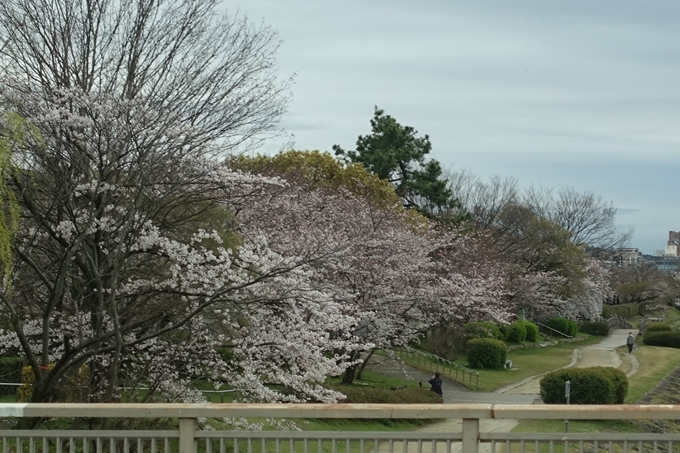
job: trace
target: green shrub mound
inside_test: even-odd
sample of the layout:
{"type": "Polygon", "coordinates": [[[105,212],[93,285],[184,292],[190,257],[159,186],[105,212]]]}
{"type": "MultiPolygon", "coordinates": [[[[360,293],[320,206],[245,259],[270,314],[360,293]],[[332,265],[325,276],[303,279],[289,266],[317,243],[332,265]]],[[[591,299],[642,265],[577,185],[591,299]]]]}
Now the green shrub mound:
{"type": "Polygon", "coordinates": [[[673,331],[672,326],[666,323],[658,322],[652,322],[646,325],[645,332],[654,332],[673,331]]]}
{"type": "Polygon", "coordinates": [[[507,330],[506,336],[506,340],[510,342],[522,342],[526,340],[527,335],[527,331],[525,325],[522,321],[516,321],[509,326],[507,330]]]}
{"type": "Polygon", "coordinates": [[[465,329],[466,335],[468,339],[481,338],[491,338],[499,340],[505,340],[505,335],[500,331],[499,326],[492,323],[486,322],[472,322],[465,325],[465,329]]]}
{"type": "Polygon", "coordinates": [[[680,348],[680,331],[650,331],[646,330],[643,337],[643,341],[645,345],[668,347],[676,348],[680,348]]]}
{"type": "Polygon", "coordinates": [[[566,404],[565,389],[566,380],[570,380],[570,404],[620,404],[624,402],[628,387],[628,382],[624,373],[620,370],[608,367],[591,367],[589,368],[573,368],[558,370],[547,374],[540,382],[540,394],[545,404],[566,404]]]}
{"type": "MultiPolygon", "coordinates": [[[[0,382],[7,383],[21,383],[22,381],[21,372],[23,365],[22,359],[19,357],[4,357],[0,359],[0,382]]],[[[16,387],[10,386],[0,386],[0,396],[7,395],[12,395],[16,392],[16,387]]]]}
{"type": "Polygon", "coordinates": [[[579,331],[591,335],[606,336],[609,332],[609,326],[604,322],[591,322],[587,321],[581,323],[578,327],[579,331]]]}
{"type": "Polygon", "coordinates": [[[470,339],[466,344],[466,350],[469,366],[473,368],[503,369],[505,365],[507,354],[507,345],[502,341],[489,338],[470,339]]]}
{"type": "Polygon", "coordinates": [[[534,342],[538,341],[538,337],[539,329],[537,325],[531,322],[527,321],[522,321],[525,327],[526,331],[526,341],[533,342],[534,342]]]}
{"type": "Polygon", "coordinates": [[[565,318],[552,318],[548,320],[547,325],[551,328],[560,332],[566,335],[574,337],[578,334],[578,324],[575,322],[565,318]]]}

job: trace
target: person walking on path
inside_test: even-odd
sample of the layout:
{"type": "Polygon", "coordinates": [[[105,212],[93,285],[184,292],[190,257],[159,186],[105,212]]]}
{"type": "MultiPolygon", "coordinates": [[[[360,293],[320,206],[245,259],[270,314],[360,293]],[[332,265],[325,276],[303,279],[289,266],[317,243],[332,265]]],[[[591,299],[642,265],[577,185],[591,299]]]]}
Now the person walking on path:
{"type": "Polygon", "coordinates": [[[632,353],[632,352],[634,344],[634,338],[632,334],[632,332],[630,332],[628,338],[627,336],[626,344],[628,347],[629,353],[633,354],[632,353]]]}
{"type": "Polygon", "coordinates": [[[439,373],[435,372],[431,379],[428,381],[431,386],[430,390],[440,395],[443,395],[442,386],[442,380],[439,373]]]}

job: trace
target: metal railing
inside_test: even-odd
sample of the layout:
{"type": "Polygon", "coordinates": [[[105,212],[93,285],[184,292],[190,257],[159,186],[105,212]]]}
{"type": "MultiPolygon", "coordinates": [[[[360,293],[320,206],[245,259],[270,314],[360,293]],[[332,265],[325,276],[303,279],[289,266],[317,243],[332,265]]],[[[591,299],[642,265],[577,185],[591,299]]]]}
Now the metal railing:
{"type": "Polygon", "coordinates": [[[406,364],[423,371],[440,373],[441,377],[457,382],[465,386],[475,389],[479,387],[479,373],[473,370],[436,355],[417,350],[408,346],[402,346],[393,350],[406,364]]]}
{"type": "Polygon", "coordinates": [[[531,321],[535,324],[544,329],[549,331],[551,333],[555,333],[560,335],[566,338],[571,339],[574,337],[572,336],[564,333],[558,330],[548,326],[542,323],[534,321],[531,321]]]}
{"type": "Polygon", "coordinates": [[[232,453],[291,453],[295,452],[352,453],[465,453],[506,452],[531,453],[561,451],[598,451],[635,453],[652,452],[670,452],[680,448],[680,434],[634,433],[504,433],[484,428],[483,420],[680,420],[680,406],[598,405],[493,405],[489,404],[395,405],[361,404],[60,404],[38,404],[0,403],[0,417],[21,418],[31,417],[64,419],[63,426],[72,417],[86,418],[169,419],[178,429],[164,430],[0,430],[0,450],[4,453],[232,453]],[[364,432],[266,431],[232,431],[198,428],[200,419],[208,428],[210,419],[230,418],[397,419],[460,419],[460,423],[439,432],[364,432]]]}

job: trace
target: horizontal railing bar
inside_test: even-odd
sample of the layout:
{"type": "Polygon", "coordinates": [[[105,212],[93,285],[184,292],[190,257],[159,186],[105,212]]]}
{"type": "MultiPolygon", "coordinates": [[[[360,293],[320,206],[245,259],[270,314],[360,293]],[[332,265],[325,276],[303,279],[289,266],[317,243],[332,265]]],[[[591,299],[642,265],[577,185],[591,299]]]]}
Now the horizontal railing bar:
{"type": "Polygon", "coordinates": [[[0,403],[0,417],[82,417],[139,418],[188,418],[211,417],[220,418],[249,417],[284,418],[299,418],[406,419],[460,418],[491,418],[493,405],[489,404],[459,404],[455,405],[409,404],[249,404],[217,403],[193,404],[133,404],[125,403],[117,404],[95,403],[0,403]]]}
{"type": "Polygon", "coordinates": [[[462,432],[435,433],[431,432],[373,432],[355,431],[351,432],[335,431],[195,431],[195,438],[256,439],[295,439],[322,440],[329,439],[348,440],[377,439],[381,440],[386,439],[427,440],[447,440],[460,441],[462,438],[462,432]]]}
{"type": "Polygon", "coordinates": [[[0,437],[25,438],[37,437],[50,439],[59,438],[85,438],[89,439],[104,438],[125,438],[134,439],[171,438],[179,438],[179,431],[167,430],[159,430],[157,431],[149,430],[55,430],[0,430],[0,437]]]}
{"type": "Polygon", "coordinates": [[[597,420],[649,420],[653,419],[676,420],[680,419],[680,405],[547,405],[494,405],[493,409],[494,413],[491,418],[498,419],[542,419],[597,420]]]}
{"type": "Polygon", "coordinates": [[[642,442],[659,441],[680,441],[680,433],[671,434],[667,433],[480,433],[479,437],[481,441],[511,441],[513,442],[522,441],[604,441],[621,442],[626,441],[632,442],[644,441],[642,442]]]}
{"type": "Polygon", "coordinates": [[[618,420],[658,419],[680,420],[680,405],[549,405],[469,404],[245,404],[224,403],[212,404],[125,404],[49,403],[0,403],[0,417],[68,417],[153,418],[195,418],[204,417],[227,418],[241,417],[351,419],[458,419],[462,418],[477,419],[518,419],[522,420],[541,419],[601,420],[611,419],[618,420]]]}

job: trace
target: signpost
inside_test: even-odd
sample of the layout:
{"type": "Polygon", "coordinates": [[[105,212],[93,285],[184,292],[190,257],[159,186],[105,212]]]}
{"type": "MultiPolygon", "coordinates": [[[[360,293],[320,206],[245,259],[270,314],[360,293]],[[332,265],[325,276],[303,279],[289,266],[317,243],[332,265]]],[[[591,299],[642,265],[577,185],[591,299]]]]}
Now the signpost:
{"type": "MultiPolygon", "coordinates": [[[[569,405],[570,397],[570,380],[565,381],[565,392],[566,404],[569,405]]],[[[568,419],[565,419],[565,432],[568,433],[569,421],[568,419]]]]}

